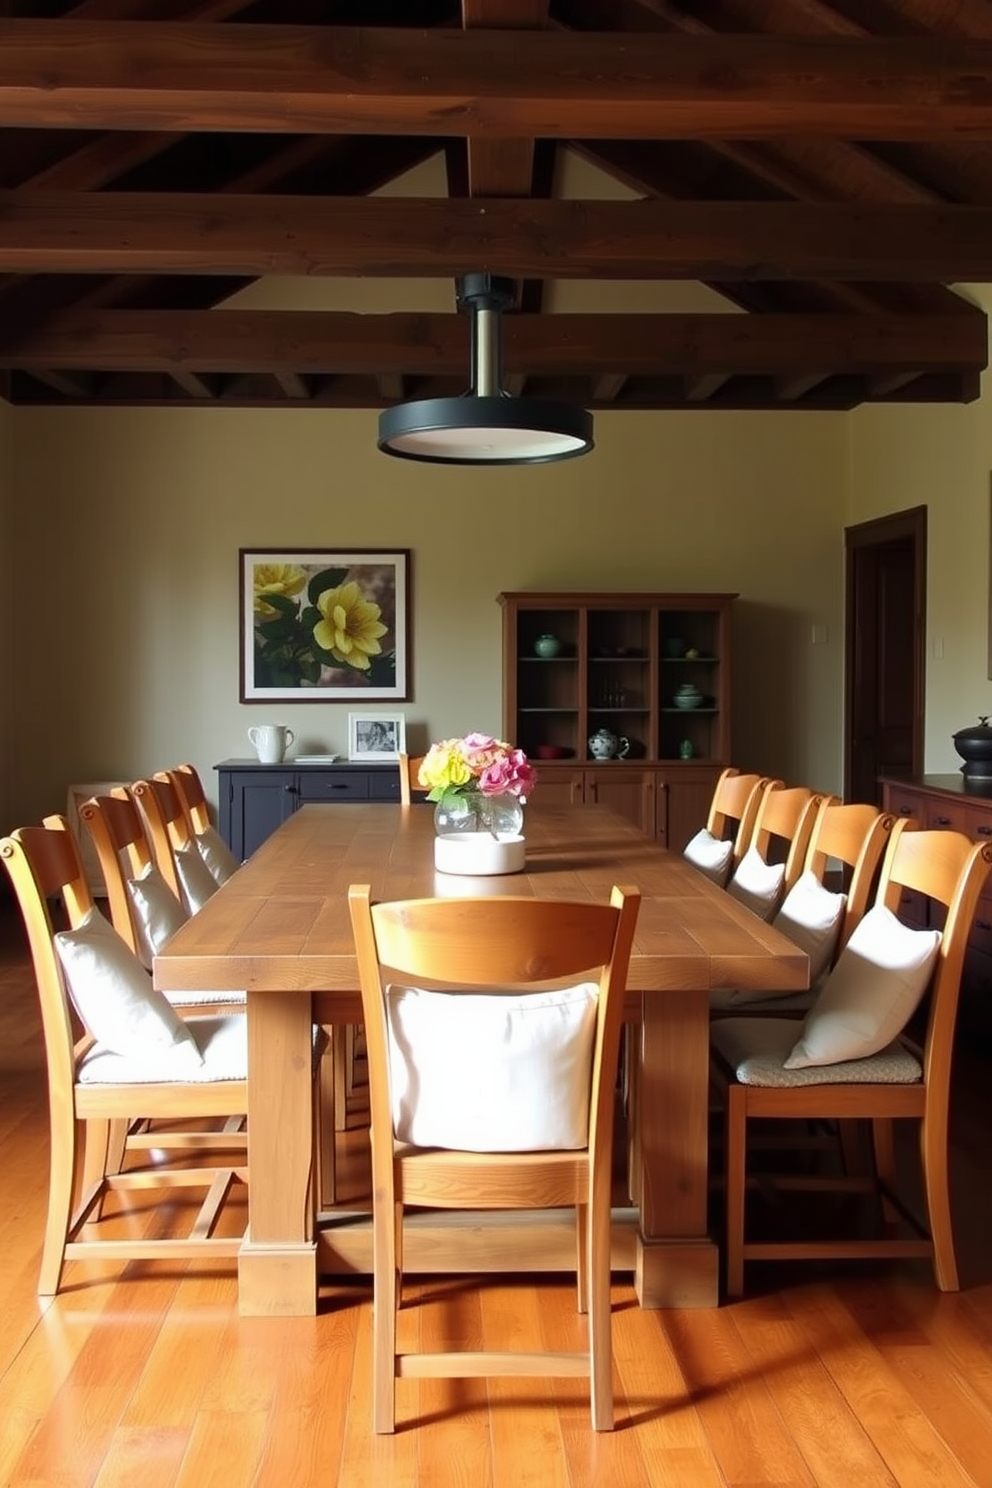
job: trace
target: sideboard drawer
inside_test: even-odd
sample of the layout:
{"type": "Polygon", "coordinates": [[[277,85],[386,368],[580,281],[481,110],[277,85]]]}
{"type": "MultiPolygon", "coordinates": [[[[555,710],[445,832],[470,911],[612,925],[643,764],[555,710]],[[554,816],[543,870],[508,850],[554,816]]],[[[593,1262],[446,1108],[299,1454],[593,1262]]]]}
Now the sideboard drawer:
{"type": "Polygon", "coordinates": [[[300,772],[298,779],[298,795],[300,804],[349,800],[368,800],[370,796],[370,778],[367,772],[360,771],[334,772],[329,770],[310,774],[300,772]]]}

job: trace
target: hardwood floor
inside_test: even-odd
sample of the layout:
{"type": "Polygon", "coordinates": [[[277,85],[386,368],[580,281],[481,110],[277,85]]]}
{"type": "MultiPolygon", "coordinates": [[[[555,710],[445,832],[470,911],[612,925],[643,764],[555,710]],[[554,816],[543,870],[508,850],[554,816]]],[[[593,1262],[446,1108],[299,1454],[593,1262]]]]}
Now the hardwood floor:
{"type": "MultiPolygon", "coordinates": [[[[748,1269],[748,1299],[713,1311],[641,1312],[626,1281],[614,1290],[617,1430],[607,1437],[591,1433],[582,1381],[401,1381],[398,1386],[399,1431],[390,1439],[370,1435],[370,1288],[364,1280],[325,1288],[316,1319],[241,1319],[237,1312],[233,1263],[210,1270],[154,1264],[72,1264],[60,1297],[43,1303],[34,1295],[47,1188],[47,1115],[35,993],[13,909],[0,910],[0,1483],[8,1488],[284,1488],[428,1485],[432,1488],[638,1488],[643,1485],[760,1486],[992,1485],[992,1151],[989,1144],[992,1054],[960,1052],[953,1124],[954,1188],[963,1291],[941,1297],[925,1264],[748,1269]]],[[[461,1341],[570,1348],[581,1336],[571,1281],[520,1277],[507,1284],[458,1279],[423,1283],[424,1309],[405,1318],[427,1347],[461,1341]]],[[[343,1136],[342,1183],[361,1182],[360,1134],[343,1136]]],[[[161,1224],[159,1216],[140,1212],[121,1223],[161,1224]]]]}

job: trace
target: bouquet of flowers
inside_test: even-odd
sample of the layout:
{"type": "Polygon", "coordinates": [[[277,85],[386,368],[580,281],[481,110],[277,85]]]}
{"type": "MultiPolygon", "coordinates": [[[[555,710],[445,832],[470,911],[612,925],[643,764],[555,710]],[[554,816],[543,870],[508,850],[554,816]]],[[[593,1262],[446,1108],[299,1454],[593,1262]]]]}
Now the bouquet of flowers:
{"type": "Polygon", "coordinates": [[[433,744],[422,762],[418,777],[420,786],[428,788],[428,800],[448,806],[460,797],[489,799],[509,795],[523,803],[536,786],[537,775],[523,751],[486,734],[472,732],[460,738],[450,738],[433,744]]]}

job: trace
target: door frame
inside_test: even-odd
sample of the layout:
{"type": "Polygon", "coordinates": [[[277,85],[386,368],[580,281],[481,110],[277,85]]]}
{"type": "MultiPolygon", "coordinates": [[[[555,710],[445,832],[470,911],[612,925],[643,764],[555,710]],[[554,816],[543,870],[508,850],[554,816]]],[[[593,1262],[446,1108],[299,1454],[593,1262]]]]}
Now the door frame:
{"type": "Polygon", "coordinates": [[[855,577],[855,552],[908,538],[912,541],[914,583],[913,606],[913,700],[911,738],[912,777],[922,776],[924,756],[927,533],[927,506],[919,506],[845,528],[845,669],[844,692],[844,800],[851,799],[852,732],[854,681],[859,660],[859,641],[854,622],[856,610],[855,577]]]}

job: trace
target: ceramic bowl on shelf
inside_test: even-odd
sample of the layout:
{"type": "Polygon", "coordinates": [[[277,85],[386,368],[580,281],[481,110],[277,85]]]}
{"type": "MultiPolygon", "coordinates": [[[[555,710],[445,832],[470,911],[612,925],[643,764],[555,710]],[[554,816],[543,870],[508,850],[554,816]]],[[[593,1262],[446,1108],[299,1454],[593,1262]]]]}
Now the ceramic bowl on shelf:
{"type": "Polygon", "coordinates": [[[673,700],[676,706],[683,709],[696,709],[703,703],[703,694],[691,683],[686,683],[677,689],[673,700]]]}
{"type": "Polygon", "coordinates": [[[544,760],[558,760],[570,757],[573,752],[570,748],[555,744],[543,743],[537,745],[534,751],[537,758],[544,760]]]}

